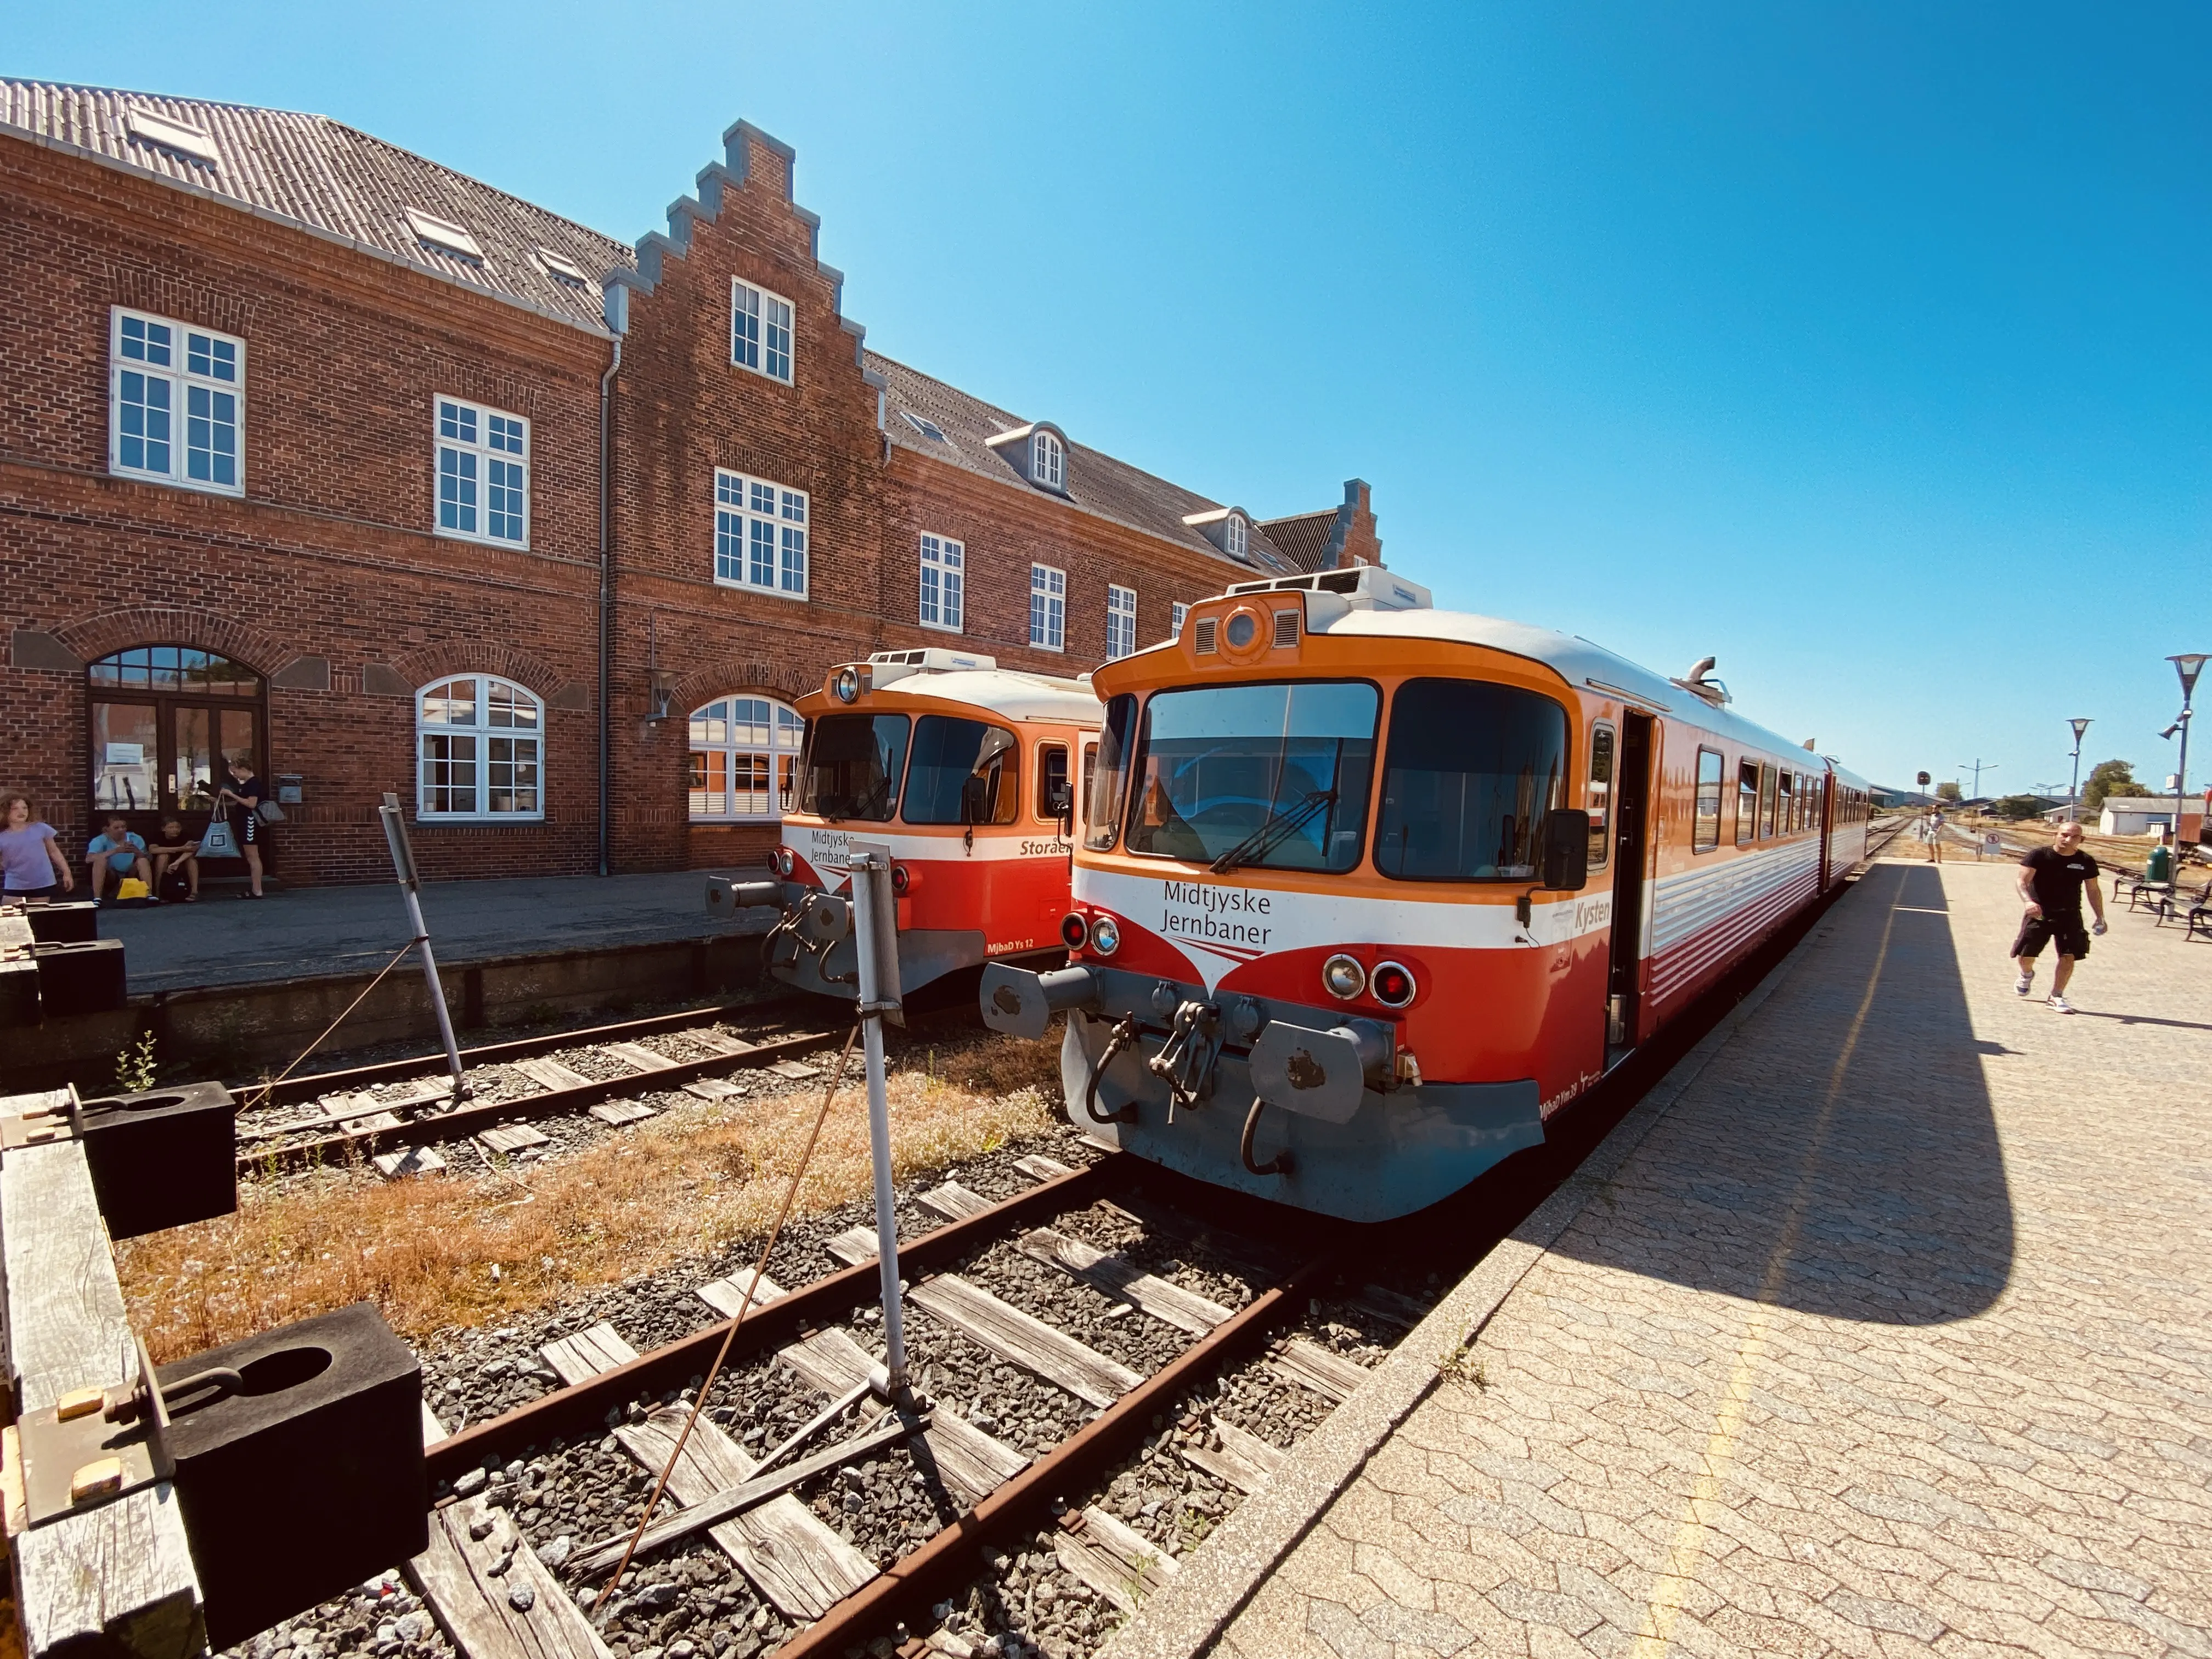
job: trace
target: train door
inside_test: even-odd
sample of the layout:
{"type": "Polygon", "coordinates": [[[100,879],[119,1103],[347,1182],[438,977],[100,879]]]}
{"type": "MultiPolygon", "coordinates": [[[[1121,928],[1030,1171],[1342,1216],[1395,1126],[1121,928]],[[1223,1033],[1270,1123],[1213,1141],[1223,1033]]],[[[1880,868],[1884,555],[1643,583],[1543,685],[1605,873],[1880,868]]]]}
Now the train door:
{"type": "Polygon", "coordinates": [[[1608,1066],[1635,1045],[1638,1026],[1644,902],[1648,859],[1651,768],[1654,723],[1650,716],[1626,710],[1621,721],[1613,844],[1614,878],[1611,924],[1607,1011],[1608,1066]]]}

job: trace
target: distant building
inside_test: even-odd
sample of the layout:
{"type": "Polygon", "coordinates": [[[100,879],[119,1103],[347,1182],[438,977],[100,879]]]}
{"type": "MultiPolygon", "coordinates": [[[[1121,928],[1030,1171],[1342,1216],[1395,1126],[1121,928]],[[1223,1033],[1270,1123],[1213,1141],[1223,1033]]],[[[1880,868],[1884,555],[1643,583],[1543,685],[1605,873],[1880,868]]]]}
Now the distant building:
{"type": "MultiPolygon", "coordinates": [[[[2098,823],[2100,834],[2124,836],[2147,836],[2174,828],[2175,797],[2170,796],[2107,796],[2098,823]]],[[[2197,798],[2191,798],[2182,817],[2180,840],[2199,840],[2205,815],[2197,798]]]]}

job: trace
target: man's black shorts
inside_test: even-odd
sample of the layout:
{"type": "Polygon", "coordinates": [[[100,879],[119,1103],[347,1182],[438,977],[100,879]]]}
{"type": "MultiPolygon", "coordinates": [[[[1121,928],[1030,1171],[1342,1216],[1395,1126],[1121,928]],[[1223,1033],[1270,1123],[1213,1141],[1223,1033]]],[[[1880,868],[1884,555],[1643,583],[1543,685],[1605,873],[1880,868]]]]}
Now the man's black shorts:
{"type": "Polygon", "coordinates": [[[2014,957],[2038,958],[2049,941],[2056,940],[2060,955],[2079,959],[2090,954],[2090,939],[2079,912],[2069,914],[2026,918],[2010,954],[2014,957]]]}

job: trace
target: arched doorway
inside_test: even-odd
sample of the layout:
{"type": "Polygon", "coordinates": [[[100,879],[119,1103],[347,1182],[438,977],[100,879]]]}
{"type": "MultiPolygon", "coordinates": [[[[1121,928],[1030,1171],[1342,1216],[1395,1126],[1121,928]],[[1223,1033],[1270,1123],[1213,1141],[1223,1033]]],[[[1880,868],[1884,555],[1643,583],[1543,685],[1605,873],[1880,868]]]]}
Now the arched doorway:
{"type": "Polygon", "coordinates": [[[94,822],[118,812],[142,835],[155,833],[163,815],[184,817],[195,830],[205,821],[228,758],[242,756],[266,781],[266,681],[255,671],[202,648],[150,644],[115,652],[89,665],[89,786],[94,822]]]}

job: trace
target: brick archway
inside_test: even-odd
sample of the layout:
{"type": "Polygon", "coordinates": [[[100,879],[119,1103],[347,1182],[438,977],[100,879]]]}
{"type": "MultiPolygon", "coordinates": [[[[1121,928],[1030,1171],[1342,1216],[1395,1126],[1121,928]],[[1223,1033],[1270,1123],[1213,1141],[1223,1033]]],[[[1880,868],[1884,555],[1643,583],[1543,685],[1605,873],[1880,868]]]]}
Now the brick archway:
{"type": "Polygon", "coordinates": [[[729,659],[685,675],[674,688],[675,713],[682,716],[721,696],[766,694],[788,704],[815,688],[817,683],[807,679],[796,670],[780,670],[766,661],[729,659]]]}
{"type": "Polygon", "coordinates": [[[509,647],[480,642],[455,642],[410,652],[396,659],[391,665],[411,691],[450,675],[474,672],[496,674],[524,686],[550,703],[564,684],[564,677],[541,659],[509,647]]]}
{"type": "Polygon", "coordinates": [[[126,647],[155,644],[183,646],[209,651],[247,666],[267,677],[295,655],[268,630],[219,613],[194,608],[144,605],[105,612],[57,629],[56,635],[77,656],[88,663],[126,647]]]}

